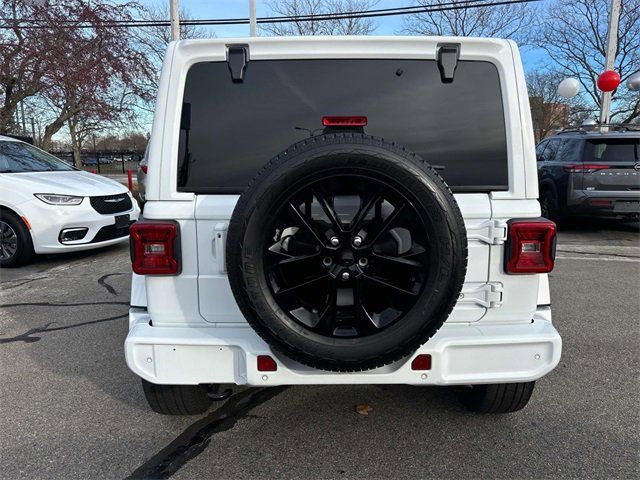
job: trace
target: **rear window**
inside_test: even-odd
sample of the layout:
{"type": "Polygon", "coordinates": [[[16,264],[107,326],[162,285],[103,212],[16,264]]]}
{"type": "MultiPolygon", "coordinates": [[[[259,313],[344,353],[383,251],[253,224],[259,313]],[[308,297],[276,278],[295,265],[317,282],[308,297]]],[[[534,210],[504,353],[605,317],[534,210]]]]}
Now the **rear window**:
{"type": "Polygon", "coordinates": [[[609,138],[607,139],[597,139],[587,140],[585,147],[584,157],[584,161],[589,162],[593,161],[600,162],[622,162],[635,163],[640,159],[639,155],[640,145],[640,138],[609,138]]]}
{"type": "Polygon", "coordinates": [[[504,115],[498,72],[493,63],[477,61],[459,61],[453,83],[443,84],[436,62],[427,60],[376,60],[329,59],[325,60],[274,60],[249,62],[243,83],[232,83],[227,62],[198,63],[188,70],[185,88],[178,165],[178,190],[200,193],[240,193],[263,165],[290,145],[307,137],[322,133],[322,116],[360,115],[368,118],[366,133],[404,146],[435,166],[454,191],[487,191],[508,189],[508,166],[504,115]]]}

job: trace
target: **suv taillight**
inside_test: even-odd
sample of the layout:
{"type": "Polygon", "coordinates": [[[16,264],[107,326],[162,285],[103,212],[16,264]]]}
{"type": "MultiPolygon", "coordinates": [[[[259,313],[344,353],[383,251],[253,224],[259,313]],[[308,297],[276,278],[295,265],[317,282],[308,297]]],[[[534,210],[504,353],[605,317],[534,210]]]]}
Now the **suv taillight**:
{"type": "Polygon", "coordinates": [[[161,221],[157,222],[143,220],[133,224],[130,228],[130,245],[132,268],[136,274],[145,275],[175,275],[180,273],[180,258],[179,227],[176,221],[161,221]]]}
{"type": "Polygon", "coordinates": [[[538,219],[514,220],[508,221],[508,235],[505,247],[505,271],[509,274],[520,274],[547,273],[553,270],[554,265],[556,242],[556,226],[554,222],[543,218],[538,219]]]}
{"type": "Polygon", "coordinates": [[[566,172],[573,173],[583,172],[586,173],[593,173],[593,172],[605,169],[609,169],[610,167],[609,165],[597,164],[591,164],[583,163],[581,164],[568,164],[563,167],[566,172]]]}

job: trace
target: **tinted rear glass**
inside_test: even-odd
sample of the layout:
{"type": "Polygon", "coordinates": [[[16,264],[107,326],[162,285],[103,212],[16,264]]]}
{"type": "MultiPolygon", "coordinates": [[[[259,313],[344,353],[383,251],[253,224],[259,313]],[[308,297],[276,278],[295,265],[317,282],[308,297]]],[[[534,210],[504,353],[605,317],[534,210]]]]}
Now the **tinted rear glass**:
{"type": "Polygon", "coordinates": [[[431,165],[445,167],[439,171],[455,191],[481,191],[508,189],[508,169],[503,108],[497,68],[489,62],[459,61],[453,83],[442,83],[436,62],[423,60],[274,60],[249,62],[243,83],[233,83],[226,62],[199,63],[189,69],[186,80],[179,157],[179,190],[200,193],[220,193],[241,192],[260,168],[273,157],[292,144],[309,136],[322,133],[322,117],[330,115],[364,115],[369,120],[364,132],[397,143],[422,156],[431,165]]]}
{"type": "Polygon", "coordinates": [[[584,161],[589,162],[593,161],[612,162],[622,162],[635,163],[640,159],[639,155],[640,145],[640,138],[631,138],[617,139],[611,138],[609,139],[601,139],[587,140],[585,147],[584,157],[584,161]]]}

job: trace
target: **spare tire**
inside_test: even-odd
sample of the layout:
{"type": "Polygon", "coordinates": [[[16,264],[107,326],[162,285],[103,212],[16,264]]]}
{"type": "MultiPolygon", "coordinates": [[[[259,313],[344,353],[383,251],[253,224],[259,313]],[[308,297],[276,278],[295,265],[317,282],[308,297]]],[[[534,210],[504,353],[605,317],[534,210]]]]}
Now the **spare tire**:
{"type": "Polygon", "coordinates": [[[416,155],[394,144],[357,132],[320,134],[295,144],[274,158],[256,175],[238,201],[229,224],[226,260],[229,279],[234,296],[247,321],[270,346],[293,360],[320,369],[335,371],[359,371],[383,366],[408,356],[424,343],[441,327],[456,303],[465,277],[467,257],[466,231],[461,213],[449,188],[437,172],[416,155]]]}

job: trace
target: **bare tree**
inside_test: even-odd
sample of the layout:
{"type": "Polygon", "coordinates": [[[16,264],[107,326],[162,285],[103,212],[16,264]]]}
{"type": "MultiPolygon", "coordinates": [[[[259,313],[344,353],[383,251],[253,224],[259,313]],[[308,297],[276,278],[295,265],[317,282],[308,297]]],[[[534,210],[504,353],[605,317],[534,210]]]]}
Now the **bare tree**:
{"type": "MultiPolygon", "coordinates": [[[[150,26],[141,28],[135,33],[136,38],[142,51],[144,51],[152,65],[155,73],[150,79],[152,89],[157,92],[160,71],[168,44],[172,41],[171,27],[167,26],[150,26]]],[[[169,18],[169,14],[168,1],[163,7],[151,6],[143,6],[139,16],[141,20],[146,20],[152,23],[160,21],[169,18]]],[[[201,26],[187,25],[180,23],[180,39],[190,39],[205,38],[215,36],[215,34],[209,32],[201,26]]],[[[191,14],[185,9],[181,9],[179,15],[182,20],[189,19],[191,14]]]]}
{"type": "Polygon", "coordinates": [[[467,0],[416,0],[415,4],[419,6],[439,8],[443,9],[409,15],[403,19],[403,32],[408,34],[417,35],[496,37],[513,39],[521,43],[527,43],[528,39],[530,20],[535,11],[530,5],[523,3],[508,5],[493,5],[493,1],[471,3],[467,0]],[[461,8],[447,10],[451,6],[457,6],[461,8]]]}
{"type": "MultiPolygon", "coordinates": [[[[370,18],[353,18],[348,18],[323,20],[319,19],[307,20],[299,20],[289,23],[280,23],[262,24],[261,30],[269,34],[279,36],[308,35],[366,35],[372,33],[376,27],[375,22],[370,18]]],[[[299,17],[313,15],[320,15],[355,12],[368,10],[377,4],[377,0],[271,0],[266,3],[274,15],[299,17]]]]}
{"type": "MultiPolygon", "coordinates": [[[[537,46],[546,51],[550,60],[566,75],[574,76],[579,80],[583,88],[583,98],[591,104],[594,109],[600,109],[602,94],[596,87],[597,76],[604,71],[610,2],[601,0],[556,0],[541,18],[536,42],[537,46]]],[[[628,91],[625,85],[626,78],[640,69],[640,0],[623,0],[614,68],[621,75],[622,83],[613,95],[611,119],[623,123],[637,121],[640,116],[640,93],[628,91]]]]}
{"type": "Polygon", "coordinates": [[[39,7],[33,7],[20,0],[0,0],[0,13],[4,23],[10,25],[11,29],[0,29],[0,133],[6,133],[14,128],[14,117],[20,103],[26,99],[35,95],[43,89],[45,85],[44,75],[51,66],[46,54],[49,39],[45,33],[37,29],[27,30],[22,28],[23,19],[30,18],[38,13],[39,7]]]}
{"type": "Polygon", "coordinates": [[[568,99],[561,97],[557,92],[557,88],[564,75],[556,71],[545,70],[529,73],[526,78],[532,117],[535,138],[537,142],[556,130],[567,126],[579,124],[595,111],[579,97],[568,99]]]}
{"type": "Polygon", "coordinates": [[[101,0],[88,4],[81,0],[67,0],[63,2],[49,2],[46,9],[40,10],[37,20],[52,40],[46,53],[53,67],[45,73],[46,84],[40,92],[41,99],[51,108],[52,120],[46,125],[42,138],[42,148],[50,150],[52,138],[63,126],[68,126],[74,148],[76,162],[80,162],[80,144],[79,131],[76,127],[82,123],[77,117],[82,116],[88,119],[99,119],[106,122],[125,116],[127,108],[135,106],[134,97],[145,99],[149,96],[140,79],[151,76],[151,69],[149,63],[141,52],[132,46],[129,37],[122,34],[121,30],[111,26],[114,20],[130,20],[134,5],[113,3],[109,0],[101,0]],[[68,28],[81,24],[90,24],[92,28],[68,28]]]}

